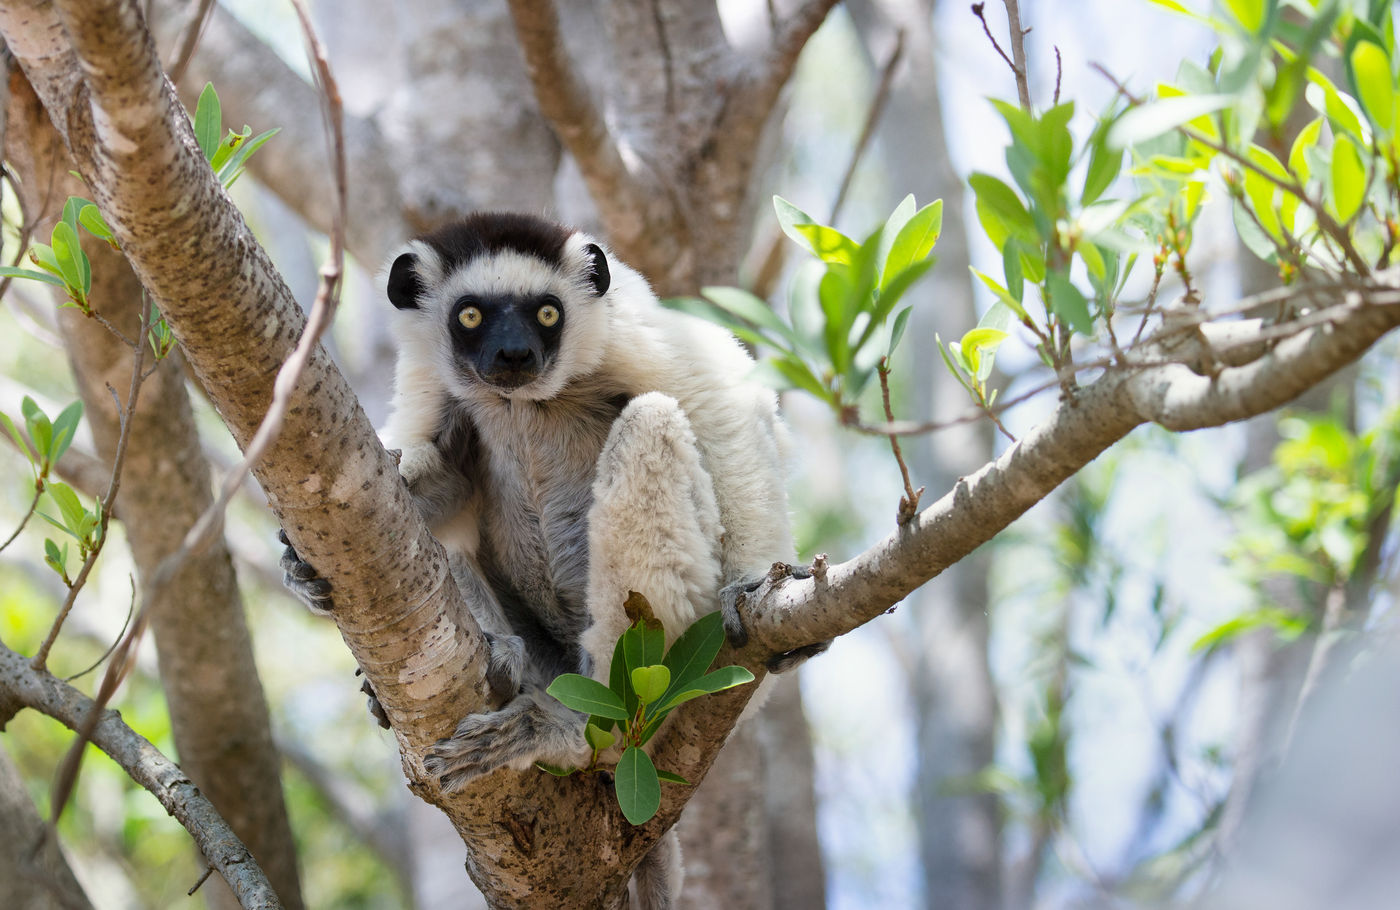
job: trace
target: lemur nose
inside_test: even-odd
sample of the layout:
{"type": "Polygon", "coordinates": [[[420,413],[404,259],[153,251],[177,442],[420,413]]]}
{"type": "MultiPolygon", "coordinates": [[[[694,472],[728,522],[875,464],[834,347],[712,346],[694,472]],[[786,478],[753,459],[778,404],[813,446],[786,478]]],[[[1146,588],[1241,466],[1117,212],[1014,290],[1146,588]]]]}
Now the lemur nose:
{"type": "Polygon", "coordinates": [[[501,365],[513,368],[528,366],[535,356],[530,348],[517,348],[507,349],[503,348],[497,351],[496,359],[501,365]]]}

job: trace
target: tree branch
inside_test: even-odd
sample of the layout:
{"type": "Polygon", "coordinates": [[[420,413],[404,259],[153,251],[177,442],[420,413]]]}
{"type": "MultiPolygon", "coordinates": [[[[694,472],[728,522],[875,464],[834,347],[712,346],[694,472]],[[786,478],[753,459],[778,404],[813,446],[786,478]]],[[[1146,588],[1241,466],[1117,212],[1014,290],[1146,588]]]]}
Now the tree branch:
{"type": "MultiPolygon", "coordinates": [[[[160,753],[151,743],[124,724],[116,711],[104,711],[93,732],[92,742],[124,769],[131,779],[152,793],[167,811],[184,826],[211,864],[220,872],[244,908],[279,908],[283,907],[247,849],[179,767],[160,753]]],[[[18,707],[31,707],[75,730],[82,724],[93,708],[92,700],[46,672],[33,669],[25,657],[0,644],[0,729],[18,707]]]]}
{"type": "Polygon", "coordinates": [[[570,59],[562,38],[558,16],[552,0],[510,0],[510,12],[540,109],[561,141],[577,161],[590,193],[606,223],[618,223],[625,219],[627,210],[637,206],[638,176],[628,168],[612,135],[588,88],[570,59]]]}
{"type": "Polygon", "coordinates": [[[1049,417],[996,460],[964,480],[910,523],[852,560],[829,568],[826,580],[781,578],[749,598],[744,618],[753,641],[744,652],[777,653],[843,634],[870,620],[985,542],[1137,425],[1151,421],[1176,431],[1223,425],[1275,409],[1353,360],[1400,321],[1400,306],[1393,291],[1397,273],[1391,271],[1386,285],[1374,284],[1348,292],[1347,299],[1328,309],[1330,320],[1284,339],[1252,363],[1220,370],[1214,377],[1196,374],[1179,362],[1114,369],[1058,405],[1049,417]]]}

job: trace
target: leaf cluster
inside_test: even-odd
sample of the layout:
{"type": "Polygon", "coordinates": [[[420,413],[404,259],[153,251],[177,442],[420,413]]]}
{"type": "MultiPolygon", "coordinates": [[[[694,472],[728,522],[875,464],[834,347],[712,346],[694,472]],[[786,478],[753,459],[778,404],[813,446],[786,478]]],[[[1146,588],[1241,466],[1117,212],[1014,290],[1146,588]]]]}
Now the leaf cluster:
{"type": "MultiPolygon", "coordinates": [[[[82,402],[72,402],[52,419],[27,395],[20,404],[26,433],[21,433],[13,420],[0,411],[0,424],[29,464],[34,480],[36,506],[40,495],[46,493],[57,508],[59,519],[39,511],[41,517],[77,541],[81,560],[97,547],[103,533],[100,506],[88,510],[69,486],[49,478],[53,467],[70,446],[83,412],[82,402]]],[[[54,540],[45,539],[45,561],[67,584],[71,584],[67,569],[69,551],[67,542],[60,547],[54,540]]]]}
{"type": "MultiPolygon", "coordinates": [[[[608,686],[581,674],[564,674],[555,679],[546,691],[571,709],[590,715],[584,733],[594,755],[590,767],[596,766],[599,754],[621,742],[624,748],[614,772],[616,795],[624,816],[634,825],[644,824],[660,809],[660,781],[688,784],[679,776],[657,769],[643,748],[673,709],[695,698],[751,682],[755,678],[746,668],[735,665],[709,670],[725,639],[719,611],[700,618],[678,637],[668,652],[663,627],[653,619],[640,618],[619,637],[610,666],[608,686]]],[[[548,772],[562,775],[574,772],[541,766],[548,772]]]]}
{"type": "Polygon", "coordinates": [[[908,306],[894,313],[904,294],[936,263],[931,254],[942,228],[942,200],[918,209],[912,194],[903,200],[882,226],[859,243],[832,227],[821,223],[780,197],[773,197],[778,222],[784,233],[816,259],[792,286],[786,320],[755,295],[737,288],[709,287],[702,290],[702,298],[685,298],[667,301],[668,305],[721,324],[746,343],[770,351],[759,370],[777,388],[799,388],[823,400],[844,419],[851,415],[882,361],[892,356],[903,336],[911,312],[908,306]]]}

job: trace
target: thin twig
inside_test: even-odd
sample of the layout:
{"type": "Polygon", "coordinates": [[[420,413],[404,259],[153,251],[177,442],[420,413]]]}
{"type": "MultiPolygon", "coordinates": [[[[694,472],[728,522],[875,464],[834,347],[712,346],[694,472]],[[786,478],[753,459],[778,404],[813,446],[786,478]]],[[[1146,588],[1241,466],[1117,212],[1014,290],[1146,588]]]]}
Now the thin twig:
{"type": "Polygon", "coordinates": [[[29,520],[36,511],[38,502],[42,494],[44,488],[41,481],[36,480],[34,496],[19,525],[10,537],[0,544],[0,552],[7,548],[20,534],[26,526],[29,520]]]}
{"type": "Polygon", "coordinates": [[[981,23],[985,33],[994,48],[1014,74],[1019,77],[1016,65],[1001,47],[992,33],[986,20],[984,12],[985,4],[980,2],[972,4],[971,11],[981,23]]]}
{"type": "MultiPolygon", "coordinates": [[[[1248,339],[1229,345],[1214,344],[1213,351],[1217,354],[1254,345],[1268,345],[1321,325],[1335,323],[1340,317],[1338,311],[1354,311],[1357,306],[1400,306],[1400,293],[1393,288],[1375,289],[1370,300],[1359,304],[1343,303],[1311,311],[1289,322],[1262,328],[1248,339]]],[[[1004,400],[989,409],[979,406],[958,417],[943,421],[867,424],[855,421],[842,424],[861,434],[876,436],[909,436],[926,434],[977,421],[1006,411],[1062,384],[1066,376],[1058,375],[1020,395],[1004,400]]],[[[1074,376],[1090,370],[1114,367],[1127,370],[1151,369],[1174,363],[1187,363],[1183,358],[1147,358],[1120,364],[1116,354],[1075,363],[1060,372],[1074,376]]],[[[1217,317],[1161,328],[1145,339],[1130,346],[1128,352],[1158,345],[1172,338],[1198,332],[1203,324],[1219,322],[1217,317]]],[[[1219,316],[1239,315],[1278,298],[1279,290],[1247,299],[1219,316]]],[[[1323,287],[1288,288],[1289,297],[1324,293],[1323,287]]]]}
{"type": "MultiPolygon", "coordinates": [[[[60,632],[65,621],[107,541],[110,519],[119,489],[131,429],[139,395],[144,380],[143,367],[145,348],[139,343],[136,347],[126,405],[118,403],[119,431],[107,493],[99,504],[98,537],[73,582],[48,634],[33,658],[35,670],[45,670],[48,655],[60,632]]],[[[149,328],[149,306],[144,306],[139,337],[143,337],[149,328]]],[[[109,387],[115,399],[117,393],[109,387]]]]}
{"type": "Polygon", "coordinates": [[[905,40],[905,31],[902,27],[896,34],[894,46],[882,69],[880,78],[855,145],[853,149],[831,208],[828,224],[835,224],[845,201],[859,163],[862,159],[885,108],[891,89],[894,73],[902,57],[905,40]]]}
{"type": "MultiPolygon", "coordinates": [[[[881,70],[881,75],[857,140],[854,145],[833,203],[827,223],[834,225],[842,208],[851,183],[885,108],[892,85],[893,75],[902,56],[906,31],[901,28],[896,35],[895,44],[881,70]]],[[[788,246],[785,235],[779,232],[773,237],[752,283],[752,291],[761,298],[768,299],[781,272],[788,246]]]]}
{"type": "Polygon", "coordinates": [[[1052,105],[1058,107],[1061,93],[1062,71],[1062,62],[1060,50],[1056,44],[1053,47],[1056,63],[1056,77],[1052,105]]]}
{"type": "Polygon", "coordinates": [[[187,890],[187,896],[193,896],[200,888],[210,876],[214,870],[213,865],[206,864],[204,870],[192,886],[187,890]]]}
{"type": "Polygon", "coordinates": [[[208,21],[209,14],[214,5],[213,0],[199,0],[199,3],[185,24],[180,35],[174,60],[168,72],[168,76],[172,84],[179,85],[200,41],[208,21]]]}
{"type": "Polygon", "coordinates": [[[131,591],[128,613],[121,628],[112,643],[102,655],[87,668],[62,679],[65,683],[71,683],[93,671],[105,661],[116,649],[129,627],[135,612],[137,601],[137,590],[134,576],[129,575],[131,591]]]}
{"type": "MultiPolygon", "coordinates": [[[[890,433],[888,437],[904,483],[905,494],[901,497],[897,513],[897,524],[902,527],[910,522],[917,514],[919,500],[925,488],[921,486],[917,491],[913,489],[907,466],[903,458],[897,434],[890,433]]],[[[892,410],[888,377],[890,373],[886,358],[881,358],[877,368],[886,420],[891,424],[895,423],[892,410]]]]}
{"type": "Polygon", "coordinates": [[[1024,37],[1028,30],[1022,30],[1018,0],[1004,0],[1008,20],[1014,72],[1016,76],[1019,99],[1022,109],[1031,112],[1031,99],[1027,61],[1024,43],[1024,37]]]}

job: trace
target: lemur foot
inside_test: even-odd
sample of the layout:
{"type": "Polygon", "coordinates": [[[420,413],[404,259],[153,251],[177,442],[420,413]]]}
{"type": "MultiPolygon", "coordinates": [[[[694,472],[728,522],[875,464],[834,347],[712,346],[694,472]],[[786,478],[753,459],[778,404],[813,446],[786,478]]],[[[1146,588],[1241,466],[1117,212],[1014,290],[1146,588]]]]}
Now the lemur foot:
{"type": "MultiPolygon", "coordinates": [[[[810,567],[775,562],[765,575],[754,578],[746,578],[726,586],[720,590],[720,604],[723,626],[729,643],[736,648],[743,648],[748,642],[749,636],[740,611],[745,606],[747,597],[766,585],[770,585],[787,578],[803,579],[812,577],[813,572],[810,567]]],[[[805,646],[776,654],[766,660],[765,665],[770,672],[782,673],[829,649],[830,640],[805,646]]]]}
{"type": "Polygon", "coordinates": [[[590,753],[583,736],[584,717],[568,709],[541,691],[524,692],[499,711],[469,715],[460,721],[451,737],[439,740],[424,758],[425,770],[437,777],[444,791],[455,792],[477,778],[503,767],[525,770],[538,760],[563,767],[578,767],[587,762],[590,753]]]}
{"type": "Polygon", "coordinates": [[[334,607],[329,581],[321,578],[315,568],[301,559],[291,544],[284,530],[279,529],[278,538],[286,547],[279,561],[280,566],[284,572],[283,582],[292,594],[313,612],[319,615],[328,615],[334,607]]]}

